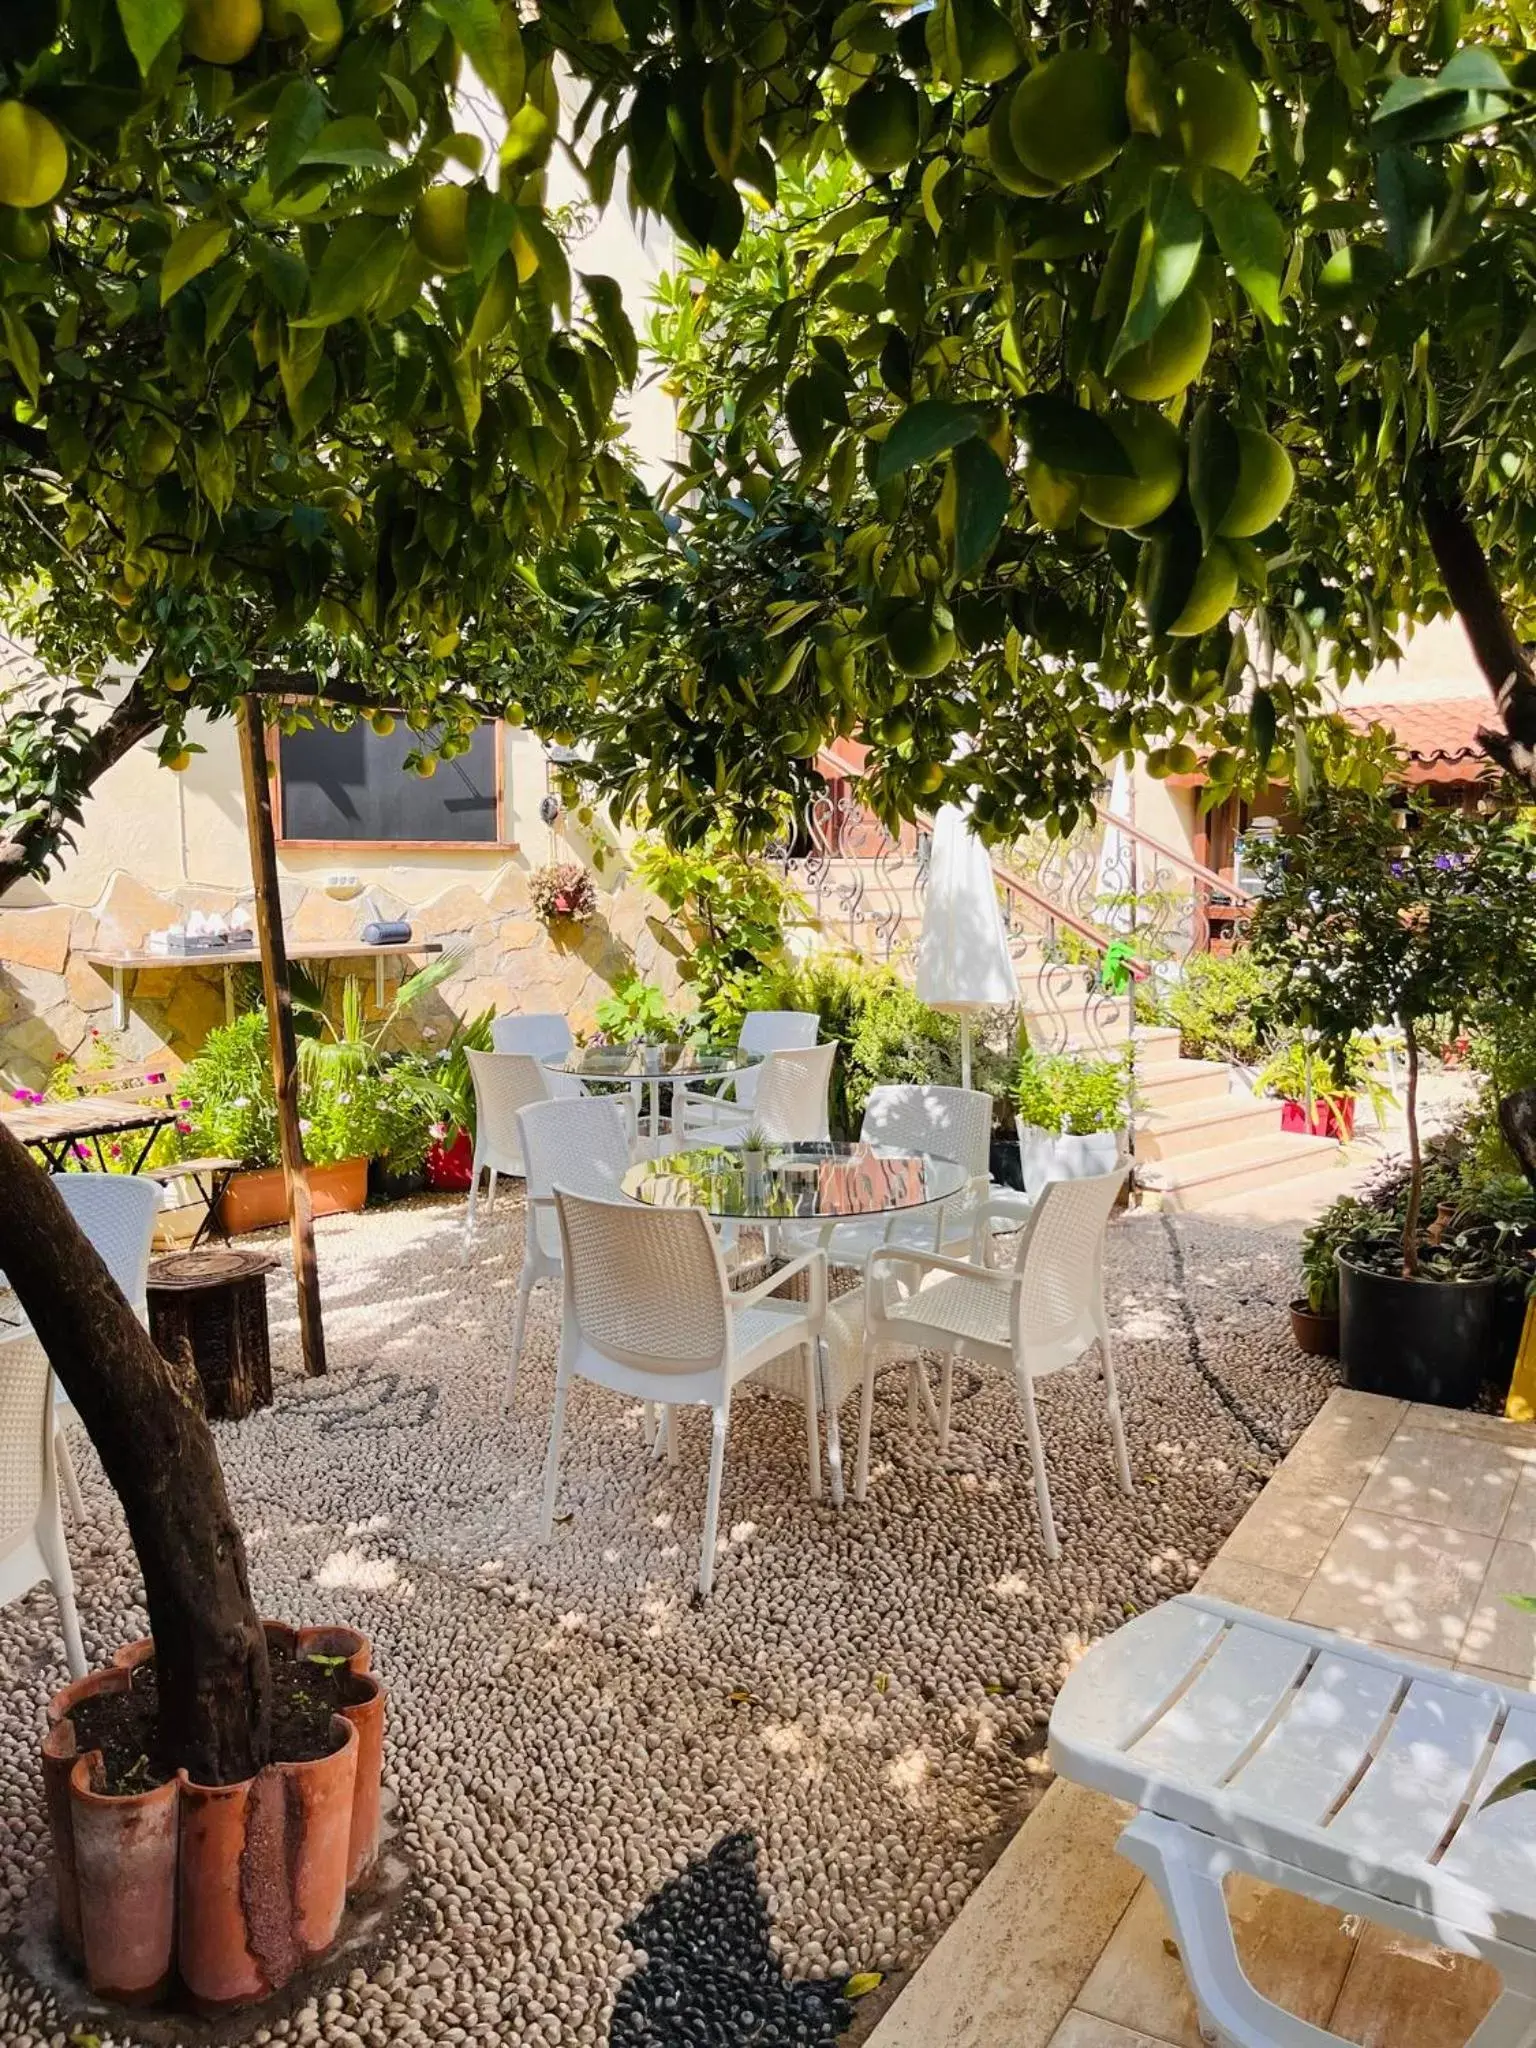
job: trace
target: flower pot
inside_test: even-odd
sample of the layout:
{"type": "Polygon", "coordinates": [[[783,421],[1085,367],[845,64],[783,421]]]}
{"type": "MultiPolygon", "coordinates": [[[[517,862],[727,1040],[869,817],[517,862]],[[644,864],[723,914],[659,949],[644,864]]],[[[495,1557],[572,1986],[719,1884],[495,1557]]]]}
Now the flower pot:
{"type": "Polygon", "coordinates": [[[1035,1196],[1050,1182],[1095,1177],[1113,1172],[1120,1161],[1122,1132],[1106,1131],[1080,1135],[1050,1133],[1037,1127],[1021,1124],[1018,1129],[1018,1146],[1024,1191],[1035,1196]]]}
{"type": "Polygon", "coordinates": [[[473,1145],[468,1132],[458,1131],[447,1146],[440,1140],[434,1142],[428,1153],[425,1167],[426,1185],[435,1191],[460,1193],[468,1191],[472,1175],[473,1145]]]}
{"type": "Polygon", "coordinates": [[[1299,1298],[1289,1304],[1289,1314],[1293,1340],[1302,1352],[1310,1356],[1337,1358],[1339,1354],[1339,1315],[1337,1311],[1313,1311],[1305,1299],[1299,1298]]]}
{"type": "MultiPolygon", "coordinates": [[[[285,1223],[288,1213],[282,1167],[270,1167],[240,1172],[232,1177],[218,1204],[220,1228],[232,1236],[285,1223]]],[[[313,1215],[320,1216],[361,1211],[366,1204],[368,1165],[365,1155],[307,1169],[313,1215]]]]}
{"type": "Polygon", "coordinates": [[[105,1793],[100,1751],[79,1754],[71,1711],[96,1694],[128,1689],[133,1666],[154,1651],[150,1638],[118,1650],[110,1667],[73,1682],[50,1700],[42,1764],[55,1852],[61,1933],[98,1996],[140,2005],[164,1996],[175,1978],[193,2004],[210,2013],[253,2003],[278,1989],[335,1942],[349,1891],[367,1876],[378,1856],[385,1698],[365,1635],[343,1627],[296,1629],[268,1621],[268,1638],[291,1656],[344,1661],[362,1695],[330,1717],[335,1749],[312,1759],[277,1762],[234,1785],[200,1786],[183,1770],[166,1784],[126,1796],[105,1793]]]}
{"type": "Polygon", "coordinates": [[[1307,1133],[1346,1141],[1353,1137],[1356,1103],[1354,1096],[1314,1097],[1310,1123],[1304,1102],[1288,1099],[1281,1106],[1281,1129],[1285,1132],[1307,1133]]]}
{"type": "Polygon", "coordinates": [[[1384,1274],[1354,1264],[1340,1255],[1340,1355],[1347,1385],[1359,1390],[1456,1408],[1468,1408],[1478,1395],[1483,1379],[1494,1370],[1500,1284],[1494,1279],[1459,1282],[1384,1274]]]}

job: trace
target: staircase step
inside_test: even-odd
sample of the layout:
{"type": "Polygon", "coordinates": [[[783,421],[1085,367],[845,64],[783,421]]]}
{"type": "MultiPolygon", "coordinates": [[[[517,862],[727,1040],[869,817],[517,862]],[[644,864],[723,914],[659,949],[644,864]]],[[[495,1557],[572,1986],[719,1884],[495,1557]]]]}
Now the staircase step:
{"type": "Polygon", "coordinates": [[[1274,1135],[1280,1130],[1280,1103],[1235,1093],[1220,1099],[1202,1100],[1153,1109],[1138,1123],[1137,1144],[1139,1158],[1166,1160],[1229,1143],[1239,1143],[1274,1135]]]}
{"type": "Polygon", "coordinates": [[[1229,1076],[1225,1064],[1217,1062],[1180,1058],[1168,1058],[1138,1070],[1138,1091],[1142,1112],[1151,1115],[1183,1105],[1227,1100],[1230,1094],[1229,1076]]]}
{"type": "Polygon", "coordinates": [[[1278,1134],[1272,1138],[1216,1146],[1166,1160],[1151,1161],[1138,1168],[1138,1182],[1143,1188],[1160,1190],[1166,1208],[1189,1209],[1291,1178],[1316,1173],[1328,1157],[1337,1158],[1341,1150],[1334,1140],[1296,1134],[1278,1134]]]}
{"type": "MultiPolygon", "coordinates": [[[[1085,1020],[1080,1004],[1063,1014],[1057,1011],[1028,1009],[1022,1015],[1032,1043],[1042,1052],[1067,1052],[1077,1057],[1104,1059],[1121,1055],[1127,1047],[1126,1018],[1111,1010],[1093,1012],[1091,1031],[1085,1020]],[[1064,1022],[1066,1030],[1065,1043],[1061,1037],[1064,1022]]],[[[1180,1061],[1180,1032],[1174,1027],[1138,1027],[1134,1038],[1138,1073],[1163,1069],[1180,1061]]],[[[1217,1067],[1225,1083],[1225,1067],[1217,1067]]]]}

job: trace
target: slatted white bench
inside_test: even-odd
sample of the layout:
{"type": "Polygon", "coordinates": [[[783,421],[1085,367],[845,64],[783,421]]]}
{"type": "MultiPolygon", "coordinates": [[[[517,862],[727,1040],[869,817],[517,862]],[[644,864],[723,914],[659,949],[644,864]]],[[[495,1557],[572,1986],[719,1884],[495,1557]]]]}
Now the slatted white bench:
{"type": "Polygon", "coordinates": [[[1331,1634],[1191,1594],[1137,1618],[1089,1651],[1064,1685],[1051,1719],[1050,1752],[1056,1772],[1141,1809],[1119,1838],[1120,1851],[1150,1878],[1165,1902],[1204,2026],[1224,2048],[1336,2048],[1337,2037],[1261,1997],[1240,1968],[1222,1883],[1236,1872],[1487,1961],[1501,1973],[1503,1989],[1467,2048],[1532,2048],[1536,2041],[1536,1795],[1486,1803],[1505,1776],[1536,1759],[1536,1696],[1404,1659],[1331,1634]]]}

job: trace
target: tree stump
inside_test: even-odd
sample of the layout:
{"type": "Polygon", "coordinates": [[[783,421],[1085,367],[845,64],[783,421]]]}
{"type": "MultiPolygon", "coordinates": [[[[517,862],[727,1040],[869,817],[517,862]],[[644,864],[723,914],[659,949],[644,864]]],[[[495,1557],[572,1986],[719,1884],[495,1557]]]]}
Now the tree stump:
{"type": "Polygon", "coordinates": [[[151,1337],[163,1358],[189,1358],[201,1381],[207,1413],[211,1419],[239,1419],[272,1402],[272,1389],[265,1275],[278,1263],[271,1255],[245,1250],[208,1249],[158,1258],[150,1265],[147,1294],[151,1337]]]}

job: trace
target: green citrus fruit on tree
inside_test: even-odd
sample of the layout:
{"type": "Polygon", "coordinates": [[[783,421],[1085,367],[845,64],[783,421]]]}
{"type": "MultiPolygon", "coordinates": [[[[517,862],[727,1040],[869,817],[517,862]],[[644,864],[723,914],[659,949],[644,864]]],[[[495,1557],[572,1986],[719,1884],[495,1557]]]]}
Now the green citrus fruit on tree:
{"type": "Polygon", "coordinates": [[[994,174],[1005,189],[1019,196],[1045,197],[1056,193],[1056,186],[1030,172],[1019,157],[1013,143],[1011,128],[1011,96],[1004,96],[995,107],[985,129],[987,160],[994,174]]]}
{"type": "Polygon", "coordinates": [[[964,78],[967,82],[982,84],[994,83],[1006,77],[1018,67],[1023,53],[1004,12],[991,0],[950,0],[955,39],[964,78]]]}
{"type": "Polygon", "coordinates": [[[446,183],[430,186],[423,194],[412,217],[412,236],[417,248],[437,270],[445,272],[465,269],[469,262],[467,226],[468,190],[464,185],[446,183]]]}
{"type": "Polygon", "coordinates": [[[394,731],[396,722],[392,714],[381,709],[370,713],[370,723],[374,732],[380,737],[387,737],[394,731]]]}
{"type": "Polygon", "coordinates": [[[1230,503],[1216,530],[1226,538],[1245,538],[1264,531],[1281,514],[1294,488],[1294,469],[1287,450],[1271,435],[1260,429],[1239,427],[1235,430],[1240,452],[1238,480],[1230,503]]]}
{"type": "Polygon", "coordinates": [[[1192,637],[1206,632],[1224,619],[1235,601],[1238,582],[1237,564],[1230,551],[1217,541],[1202,557],[1189,595],[1181,611],[1167,630],[1173,637],[1192,637]]]}
{"type": "Polygon", "coordinates": [[[0,204],[23,210],[44,206],[54,199],[64,184],[68,169],[68,152],[60,132],[46,115],[14,98],[0,103],[0,204]]]}
{"type": "Polygon", "coordinates": [[[183,694],[191,688],[191,676],[183,671],[169,671],[164,675],[163,680],[166,688],[174,694],[183,694]]]}
{"type": "Polygon", "coordinates": [[[160,420],[151,420],[143,429],[138,446],[136,468],[141,479],[148,481],[158,477],[169,467],[176,455],[177,441],[175,434],[160,420]]]}
{"type": "Polygon", "coordinates": [[[1168,749],[1168,764],[1170,773],[1181,775],[1189,775],[1195,773],[1199,766],[1199,757],[1194,748],[1185,743],[1178,743],[1168,749]]]}
{"type": "Polygon", "coordinates": [[[1043,530],[1054,533],[1066,530],[1076,523],[1082,504],[1082,485],[1080,480],[1061,473],[1037,458],[1030,457],[1024,469],[1025,490],[1032,515],[1043,530]]]}
{"type": "Polygon", "coordinates": [[[417,765],[416,771],[418,775],[425,779],[429,779],[436,775],[438,764],[437,757],[429,755],[422,758],[417,765]]]}
{"type": "Polygon", "coordinates": [[[926,606],[914,603],[904,606],[894,615],[886,629],[886,641],[891,660],[898,669],[909,676],[928,677],[937,674],[953,660],[956,650],[956,641],[952,630],[940,626],[926,606]]]}
{"type": "Polygon", "coordinates": [[[263,30],[262,0],[187,0],[182,30],[182,44],[186,52],[204,62],[226,66],[237,64],[251,53],[263,30]]]}
{"type": "Polygon", "coordinates": [[[915,777],[916,789],[925,794],[933,794],[942,786],[946,771],[943,763],[929,762],[918,771],[915,777]]]}
{"type": "Polygon", "coordinates": [[[189,750],[182,749],[165,758],[164,765],[174,772],[184,772],[191,764],[193,757],[189,750]]]}
{"type": "Polygon", "coordinates": [[[323,58],[333,52],[342,40],[344,27],[337,0],[265,0],[265,23],[268,34],[282,41],[303,34],[310,52],[323,58]]]}
{"type": "Polygon", "coordinates": [[[1171,75],[1177,109],[1178,137],[1187,162],[1217,167],[1240,179],[1246,177],[1260,146],[1259,100],[1244,73],[1205,57],[1192,57],[1176,66],[1171,75]]]}
{"type": "Polygon", "coordinates": [[[1119,152],[1129,133],[1121,71],[1108,55],[1084,49],[1063,51],[1030,71],[1015,90],[1010,107],[1010,131],[1015,152],[1027,171],[1057,187],[1079,182],[1106,167],[1119,152]]]}
{"type": "Polygon", "coordinates": [[[843,111],[843,132],[847,147],[861,167],[874,174],[888,174],[908,165],[916,153],[920,138],[922,101],[917,89],[907,80],[894,78],[875,78],[858,89],[849,99],[843,111]]]}
{"type": "Polygon", "coordinates": [[[1185,456],[1182,439],[1174,425],[1155,409],[1127,407],[1105,417],[1136,472],[1132,477],[1085,476],[1082,481],[1082,510],[1098,525],[1116,530],[1144,526],[1159,517],[1175,499],[1183,482],[1185,456]]]}
{"type": "Polygon", "coordinates": [[[1198,289],[1190,287],[1175,301],[1149,339],[1128,350],[1109,373],[1110,381],[1129,397],[1149,401],[1167,400],[1182,391],[1201,373],[1212,342],[1212,321],[1208,303],[1198,289]]]}
{"type": "Polygon", "coordinates": [[[19,211],[8,206],[0,209],[0,250],[17,261],[38,262],[46,258],[51,242],[51,234],[47,218],[40,212],[19,211]]]}

